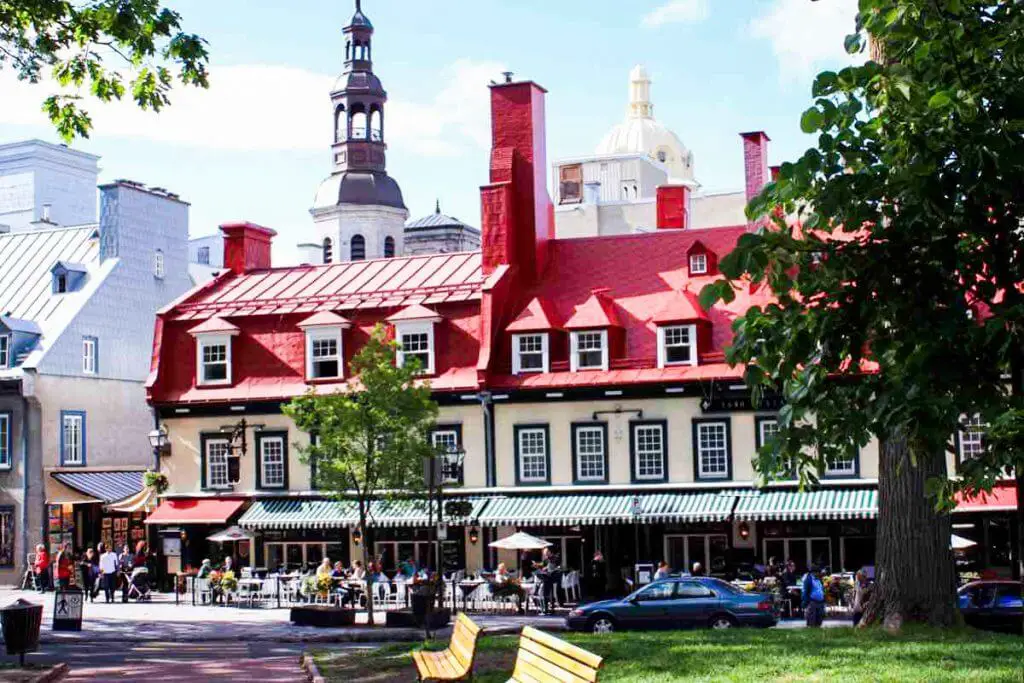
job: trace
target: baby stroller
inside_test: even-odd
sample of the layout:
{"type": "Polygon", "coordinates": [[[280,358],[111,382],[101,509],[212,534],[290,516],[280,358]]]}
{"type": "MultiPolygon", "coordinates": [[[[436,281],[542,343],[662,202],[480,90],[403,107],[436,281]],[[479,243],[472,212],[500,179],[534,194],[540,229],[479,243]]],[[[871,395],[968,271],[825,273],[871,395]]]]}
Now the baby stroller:
{"type": "Polygon", "coordinates": [[[150,589],[148,575],[148,569],[145,567],[137,567],[132,570],[129,580],[129,590],[128,595],[129,599],[134,598],[138,601],[147,601],[151,600],[150,589]]]}

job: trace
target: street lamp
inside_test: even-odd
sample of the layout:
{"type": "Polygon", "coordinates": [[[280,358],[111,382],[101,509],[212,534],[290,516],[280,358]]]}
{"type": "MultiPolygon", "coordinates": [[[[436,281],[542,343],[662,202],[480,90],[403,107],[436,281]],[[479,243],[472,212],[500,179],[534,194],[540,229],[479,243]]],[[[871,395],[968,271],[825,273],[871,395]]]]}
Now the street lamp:
{"type": "Polygon", "coordinates": [[[634,522],[635,537],[634,542],[634,578],[638,580],[636,567],[639,563],[639,519],[643,512],[641,500],[639,496],[634,496],[631,505],[631,509],[634,522]]]}
{"type": "Polygon", "coordinates": [[[149,442],[155,455],[168,455],[170,452],[170,442],[166,426],[161,424],[158,428],[150,431],[148,435],[149,442]]]}
{"type": "Polygon", "coordinates": [[[452,445],[430,457],[428,464],[428,525],[433,523],[433,504],[435,490],[437,505],[437,521],[434,534],[435,548],[435,561],[437,571],[443,574],[443,558],[441,550],[441,536],[440,532],[443,522],[443,490],[446,482],[451,481],[458,483],[462,481],[461,470],[466,456],[465,449],[452,445]]]}

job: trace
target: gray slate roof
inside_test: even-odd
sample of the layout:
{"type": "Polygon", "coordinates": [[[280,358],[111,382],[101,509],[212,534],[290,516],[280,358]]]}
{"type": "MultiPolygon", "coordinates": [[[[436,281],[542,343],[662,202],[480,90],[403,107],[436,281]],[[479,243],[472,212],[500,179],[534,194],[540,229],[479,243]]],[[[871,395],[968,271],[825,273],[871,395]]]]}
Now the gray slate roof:
{"type": "Polygon", "coordinates": [[[446,227],[460,227],[479,232],[478,229],[463,222],[456,218],[438,212],[434,212],[426,216],[413,220],[406,224],[405,229],[410,230],[446,227]]]}

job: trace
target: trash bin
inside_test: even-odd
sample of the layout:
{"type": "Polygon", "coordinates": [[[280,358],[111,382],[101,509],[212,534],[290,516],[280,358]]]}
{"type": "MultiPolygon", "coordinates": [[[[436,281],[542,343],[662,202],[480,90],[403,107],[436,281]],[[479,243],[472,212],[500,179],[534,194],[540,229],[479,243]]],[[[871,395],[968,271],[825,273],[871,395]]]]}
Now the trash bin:
{"type": "Polygon", "coordinates": [[[0,610],[0,622],[2,622],[2,631],[6,649],[8,655],[19,654],[20,665],[24,667],[24,656],[26,652],[36,651],[38,648],[43,605],[32,603],[23,599],[19,599],[0,610]]]}
{"type": "Polygon", "coordinates": [[[82,625],[82,616],[85,592],[77,586],[71,586],[65,589],[59,589],[55,592],[52,631],[81,631],[82,625]]]}

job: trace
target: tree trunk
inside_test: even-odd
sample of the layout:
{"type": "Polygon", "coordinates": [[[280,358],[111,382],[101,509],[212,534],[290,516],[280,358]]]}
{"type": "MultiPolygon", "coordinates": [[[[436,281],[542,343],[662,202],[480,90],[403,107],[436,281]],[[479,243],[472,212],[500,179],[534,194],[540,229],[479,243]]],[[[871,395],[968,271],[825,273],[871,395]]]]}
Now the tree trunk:
{"type": "Polygon", "coordinates": [[[936,511],[934,501],[927,495],[925,485],[930,478],[946,478],[945,459],[919,445],[909,443],[905,432],[896,432],[883,439],[880,448],[879,475],[879,515],[877,527],[876,580],[862,623],[880,623],[888,629],[899,629],[906,622],[923,622],[933,626],[946,627],[956,624],[954,559],[950,549],[951,521],[949,513],[936,511]]]}
{"type": "Polygon", "coordinates": [[[367,502],[359,500],[360,514],[360,528],[362,536],[362,559],[365,572],[366,599],[366,603],[368,615],[368,625],[373,626],[374,622],[373,591],[373,576],[370,570],[370,561],[369,540],[366,523],[366,512],[367,502]]]}

